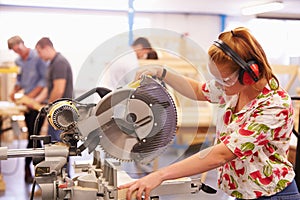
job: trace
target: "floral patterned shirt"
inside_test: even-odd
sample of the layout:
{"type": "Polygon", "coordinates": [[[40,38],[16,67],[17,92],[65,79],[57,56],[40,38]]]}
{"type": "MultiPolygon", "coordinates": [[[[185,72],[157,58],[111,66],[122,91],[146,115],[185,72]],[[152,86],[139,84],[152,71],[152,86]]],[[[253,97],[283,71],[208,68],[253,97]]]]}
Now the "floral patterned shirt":
{"type": "MultiPolygon", "coordinates": [[[[295,176],[292,164],[288,160],[287,156],[289,148],[289,143],[294,121],[294,114],[291,99],[287,92],[282,89],[272,90],[268,84],[267,84],[259,95],[245,106],[242,110],[236,113],[233,112],[237,103],[238,95],[231,96],[227,96],[215,87],[214,81],[209,81],[203,85],[202,89],[208,101],[219,104],[220,110],[222,114],[217,116],[222,116],[217,122],[217,143],[223,142],[237,157],[237,158],[225,164],[218,169],[218,187],[231,196],[246,199],[254,199],[263,196],[270,196],[282,190],[291,183],[295,176]]],[[[273,89],[272,84],[276,84],[273,78],[270,82],[273,89]]]]}

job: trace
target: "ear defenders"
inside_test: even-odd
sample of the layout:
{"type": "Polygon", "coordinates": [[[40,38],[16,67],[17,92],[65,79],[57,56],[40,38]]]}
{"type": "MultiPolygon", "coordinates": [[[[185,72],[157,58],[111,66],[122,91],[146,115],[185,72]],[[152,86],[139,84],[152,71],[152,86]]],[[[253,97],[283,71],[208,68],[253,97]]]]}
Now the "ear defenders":
{"type": "Polygon", "coordinates": [[[253,84],[259,80],[259,67],[256,61],[252,60],[247,62],[244,60],[234,51],[224,42],[221,40],[216,40],[218,41],[214,41],[214,45],[219,48],[227,55],[232,58],[234,62],[238,64],[241,68],[239,74],[239,82],[244,85],[249,85],[253,84]]]}

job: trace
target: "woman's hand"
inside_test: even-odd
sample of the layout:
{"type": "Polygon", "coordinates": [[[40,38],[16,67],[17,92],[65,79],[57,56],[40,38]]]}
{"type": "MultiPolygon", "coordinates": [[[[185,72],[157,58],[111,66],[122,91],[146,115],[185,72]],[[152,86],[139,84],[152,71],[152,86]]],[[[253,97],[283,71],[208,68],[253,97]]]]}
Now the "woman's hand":
{"type": "Polygon", "coordinates": [[[158,171],[156,172],[154,172],[140,179],[133,182],[122,185],[118,187],[119,190],[124,189],[128,189],[126,193],[126,198],[127,200],[131,200],[133,195],[135,194],[137,200],[142,200],[142,196],[145,199],[149,199],[150,197],[150,192],[155,188],[161,184],[163,180],[160,178],[162,177],[158,171]]]}
{"type": "Polygon", "coordinates": [[[157,65],[155,66],[146,66],[142,67],[138,70],[137,71],[135,77],[135,81],[136,81],[142,78],[143,75],[149,75],[153,77],[153,76],[157,77],[161,77],[162,76],[163,68],[162,66],[157,66],[157,65]]]}

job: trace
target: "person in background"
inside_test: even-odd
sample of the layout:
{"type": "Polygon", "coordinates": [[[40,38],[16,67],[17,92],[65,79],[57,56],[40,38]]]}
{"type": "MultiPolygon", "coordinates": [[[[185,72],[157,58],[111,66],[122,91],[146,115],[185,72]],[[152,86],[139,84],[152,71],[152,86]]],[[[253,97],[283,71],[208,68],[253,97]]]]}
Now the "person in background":
{"type": "Polygon", "coordinates": [[[270,200],[277,200],[281,199],[298,200],[300,196],[294,179],[295,173],[292,165],[288,160],[289,143],[294,123],[294,112],[290,96],[280,85],[269,64],[265,53],[260,44],[246,28],[242,27],[221,33],[218,38],[210,47],[208,51],[211,60],[208,64],[208,69],[214,78],[205,83],[201,83],[158,66],[142,68],[136,73],[136,80],[143,75],[150,75],[164,78],[165,82],[182,94],[194,100],[205,101],[219,104],[222,113],[218,117],[216,132],[216,144],[185,159],[161,169],[130,183],[119,186],[119,189],[127,189],[127,199],[131,199],[134,192],[138,200],[142,198],[149,199],[150,192],[164,181],[194,175],[218,168],[218,186],[229,195],[234,197],[238,200],[247,199],[270,200]]]}
{"type": "MultiPolygon", "coordinates": [[[[37,43],[35,48],[38,54],[42,59],[46,61],[50,61],[47,72],[47,88],[41,92],[41,94],[34,99],[40,103],[47,99],[49,104],[61,98],[73,98],[73,78],[72,69],[70,64],[66,58],[60,53],[56,51],[51,40],[47,37],[42,37],[37,43]]],[[[51,137],[52,141],[60,141],[60,130],[55,130],[49,123],[48,129],[48,133],[51,137]]]]}
{"type": "MultiPolygon", "coordinates": [[[[10,93],[10,97],[12,101],[16,101],[15,94],[23,90],[24,94],[32,98],[37,97],[40,92],[46,87],[46,82],[45,75],[46,77],[47,64],[41,59],[39,57],[35,51],[25,46],[24,42],[20,36],[12,36],[8,41],[8,48],[18,54],[20,56],[15,60],[16,65],[20,67],[20,72],[17,76],[15,85],[12,92],[10,93]]],[[[28,110],[25,114],[25,121],[28,131],[28,141],[27,148],[33,148],[33,141],[29,137],[34,134],[40,134],[41,129],[44,120],[39,121],[36,133],[34,133],[34,128],[35,120],[39,112],[28,105],[28,110]]],[[[25,162],[25,183],[32,183],[33,179],[31,171],[30,166],[32,159],[31,157],[26,157],[25,162]]],[[[37,147],[41,147],[41,142],[37,142],[37,147]]]]}
{"type": "Polygon", "coordinates": [[[136,54],[133,50],[131,50],[118,57],[107,65],[106,68],[107,68],[105,73],[102,78],[99,85],[102,87],[105,87],[114,90],[118,88],[123,87],[130,83],[134,78],[134,76],[138,67],[139,66],[138,61],[136,54]]]}
{"type": "Polygon", "coordinates": [[[157,53],[152,47],[148,39],[144,37],[139,37],[132,43],[132,47],[135,51],[137,55],[138,59],[158,59],[158,57],[157,53]]]}

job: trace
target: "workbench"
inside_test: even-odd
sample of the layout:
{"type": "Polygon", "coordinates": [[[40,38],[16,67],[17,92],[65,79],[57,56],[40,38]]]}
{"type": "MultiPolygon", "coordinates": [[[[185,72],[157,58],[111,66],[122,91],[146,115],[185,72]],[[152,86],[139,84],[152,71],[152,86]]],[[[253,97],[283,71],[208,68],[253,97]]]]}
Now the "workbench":
{"type": "MultiPolygon", "coordinates": [[[[2,136],[2,134],[7,131],[12,129],[15,136],[19,137],[21,133],[20,126],[19,128],[18,118],[14,116],[16,116],[23,115],[26,110],[26,107],[21,105],[16,105],[13,103],[6,101],[0,101],[0,139],[2,136]],[[9,120],[10,122],[10,126],[8,127],[3,128],[3,124],[4,120],[9,120]]],[[[5,183],[2,176],[1,171],[1,166],[0,169],[0,191],[5,191],[5,183]]],[[[1,139],[0,140],[0,147],[1,145],[1,139]]]]}
{"type": "MultiPolygon", "coordinates": [[[[13,116],[23,115],[27,107],[15,105],[14,103],[8,102],[9,92],[11,88],[14,84],[11,84],[13,81],[17,73],[19,73],[20,69],[20,68],[13,63],[8,62],[6,63],[1,63],[0,66],[0,82],[1,86],[0,99],[1,99],[0,104],[0,147],[1,145],[1,141],[2,133],[12,129],[15,135],[20,135],[20,128],[16,117],[13,116]],[[4,120],[9,120],[10,122],[10,126],[8,127],[3,128],[3,124],[4,120]]],[[[2,176],[1,169],[0,167],[0,191],[5,191],[6,186],[2,176]]]]}

